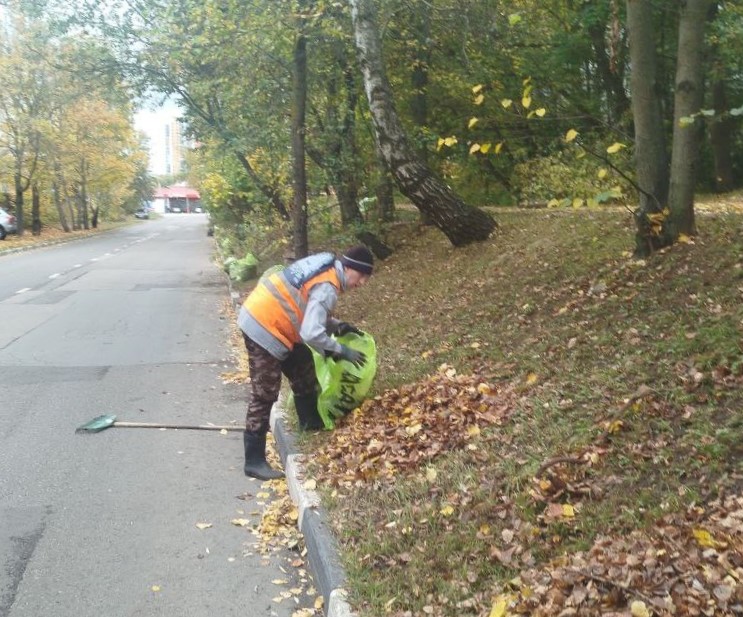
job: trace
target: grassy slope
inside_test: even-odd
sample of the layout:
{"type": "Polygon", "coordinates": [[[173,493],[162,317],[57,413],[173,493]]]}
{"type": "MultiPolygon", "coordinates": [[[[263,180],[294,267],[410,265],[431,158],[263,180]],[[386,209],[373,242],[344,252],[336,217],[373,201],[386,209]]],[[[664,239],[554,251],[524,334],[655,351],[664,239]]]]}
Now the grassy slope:
{"type": "MultiPolygon", "coordinates": [[[[741,416],[743,369],[743,219],[737,214],[719,213],[699,216],[700,235],[693,244],[680,244],[644,263],[630,260],[634,232],[628,213],[579,211],[498,212],[499,232],[488,242],[456,250],[435,230],[402,225],[394,233],[395,254],[379,267],[370,285],[341,299],[339,315],[375,335],[379,351],[376,391],[390,390],[385,400],[365,406],[366,422],[352,418],[333,433],[310,438],[305,444],[318,464],[316,471],[342,545],[354,603],[363,615],[489,615],[493,600],[517,574],[553,567],[555,557],[589,549],[598,536],[620,537],[724,493],[740,494],[743,483],[743,420],[741,416]],[[381,429],[391,442],[396,417],[446,385],[421,381],[444,363],[462,375],[475,375],[469,388],[487,382],[501,393],[488,403],[508,407],[507,420],[472,434],[465,448],[448,441],[436,458],[395,469],[386,478],[348,473],[338,462],[368,448],[362,433],[381,429]],[[418,389],[399,394],[401,385],[417,382],[418,389]],[[559,515],[561,506],[573,507],[575,516],[559,515]]],[[[607,604],[627,610],[628,598],[615,598],[607,604]]],[[[408,442],[424,443],[409,431],[408,442]]]]}

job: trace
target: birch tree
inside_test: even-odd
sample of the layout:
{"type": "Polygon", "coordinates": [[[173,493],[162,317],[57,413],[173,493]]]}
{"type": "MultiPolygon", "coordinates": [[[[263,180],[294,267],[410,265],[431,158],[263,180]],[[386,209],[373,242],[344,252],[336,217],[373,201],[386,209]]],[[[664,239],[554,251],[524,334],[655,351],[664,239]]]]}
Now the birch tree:
{"type": "Polygon", "coordinates": [[[352,18],[357,55],[364,81],[364,87],[372,118],[378,148],[383,160],[391,172],[401,192],[444,233],[454,246],[461,246],[488,238],[496,226],[495,220],[485,212],[467,204],[447,185],[434,175],[432,171],[415,152],[403,128],[397,113],[382,58],[381,42],[374,14],[374,6],[372,0],[349,0],[352,18]]]}

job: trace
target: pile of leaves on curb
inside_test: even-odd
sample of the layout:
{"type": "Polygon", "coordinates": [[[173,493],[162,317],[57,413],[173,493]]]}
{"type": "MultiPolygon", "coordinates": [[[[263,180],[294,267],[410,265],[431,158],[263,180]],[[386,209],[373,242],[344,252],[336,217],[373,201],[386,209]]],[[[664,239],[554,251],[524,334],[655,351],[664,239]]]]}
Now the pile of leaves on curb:
{"type": "MultiPolygon", "coordinates": [[[[496,597],[490,612],[491,617],[503,617],[507,615],[562,616],[605,615],[643,617],[654,615],[743,615],[743,496],[733,495],[712,502],[705,508],[695,506],[685,513],[666,516],[648,531],[635,531],[625,537],[599,538],[588,552],[578,552],[557,560],[545,567],[525,570],[510,582],[511,589],[496,597]]],[[[486,605],[489,598],[474,598],[474,602],[486,605]]]]}
{"type": "Polygon", "coordinates": [[[501,423],[507,419],[511,410],[510,392],[491,384],[481,375],[459,375],[453,367],[443,363],[435,374],[415,383],[387,391],[373,399],[365,401],[314,456],[318,480],[337,489],[370,482],[393,483],[398,474],[416,470],[440,455],[463,448],[478,449],[472,440],[480,435],[483,428],[501,423]]]}

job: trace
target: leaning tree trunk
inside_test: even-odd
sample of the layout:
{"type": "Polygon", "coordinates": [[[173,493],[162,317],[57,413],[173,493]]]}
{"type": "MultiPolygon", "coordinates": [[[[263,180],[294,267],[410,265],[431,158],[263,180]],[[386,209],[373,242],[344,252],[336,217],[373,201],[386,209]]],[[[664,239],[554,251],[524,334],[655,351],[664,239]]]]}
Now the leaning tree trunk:
{"type": "Polygon", "coordinates": [[[267,197],[281,217],[283,219],[287,221],[291,218],[287,208],[282,199],[278,191],[265,182],[255,170],[250,163],[246,155],[241,152],[235,152],[235,155],[248,175],[262,193],[267,197]]]}
{"type": "Polygon", "coordinates": [[[699,112],[703,101],[703,63],[704,29],[711,0],[686,0],[681,6],[680,13],[673,129],[673,141],[669,197],[671,231],[674,241],[681,234],[694,235],[696,231],[694,211],[694,194],[699,145],[703,134],[702,120],[698,119],[689,125],[681,120],[699,112]]]}
{"type": "Polygon", "coordinates": [[[381,43],[373,12],[372,0],[349,0],[351,9],[357,55],[364,79],[364,86],[381,155],[394,177],[402,193],[445,234],[454,246],[462,246],[473,242],[487,239],[496,226],[494,219],[484,212],[467,204],[447,185],[434,175],[415,153],[408,140],[396,111],[382,60],[381,43]]]}
{"type": "Polygon", "coordinates": [[[639,206],[635,212],[636,234],[635,256],[644,256],[670,243],[664,224],[660,230],[652,224],[650,216],[662,213],[666,206],[668,197],[668,159],[658,84],[657,65],[657,56],[655,44],[656,34],[651,0],[627,0],[627,21],[629,32],[630,63],[632,67],[630,86],[635,135],[635,161],[639,194],[639,206]]]}

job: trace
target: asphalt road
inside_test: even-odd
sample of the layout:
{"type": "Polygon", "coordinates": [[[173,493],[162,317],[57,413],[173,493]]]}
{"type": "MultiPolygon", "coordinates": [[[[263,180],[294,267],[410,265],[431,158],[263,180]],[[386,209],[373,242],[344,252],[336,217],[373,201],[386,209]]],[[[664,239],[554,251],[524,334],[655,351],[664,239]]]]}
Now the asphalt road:
{"type": "Polygon", "coordinates": [[[231,315],[224,313],[228,297],[226,282],[216,265],[204,215],[180,214],[143,222],[89,239],[0,257],[0,617],[231,616],[291,615],[300,606],[312,606],[312,599],[304,593],[298,605],[293,598],[276,603],[280,592],[297,585],[297,571],[286,565],[295,556],[288,548],[260,556],[251,528],[232,525],[230,520],[243,517],[256,525],[265,506],[260,484],[242,474],[242,435],[234,432],[110,428],[97,434],[77,435],[74,429],[100,414],[116,414],[121,421],[242,424],[245,408],[245,386],[223,384],[221,375],[234,369],[228,343],[231,315]],[[199,530],[197,523],[210,523],[213,527],[199,530]],[[286,581],[284,588],[271,582],[278,579],[286,581]]]}

